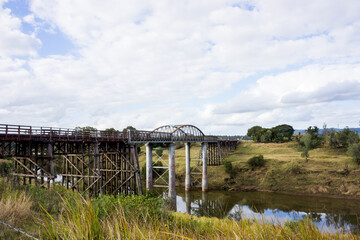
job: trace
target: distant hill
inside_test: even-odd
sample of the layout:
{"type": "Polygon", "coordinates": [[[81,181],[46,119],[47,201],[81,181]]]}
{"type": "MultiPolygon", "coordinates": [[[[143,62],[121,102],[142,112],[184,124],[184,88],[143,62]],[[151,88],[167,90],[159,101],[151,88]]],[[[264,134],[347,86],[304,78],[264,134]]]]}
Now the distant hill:
{"type": "MultiPolygon", "coordinates": [[[[297,133],[305,134],[305,129],[295,129],[294,134],[299,134],[297,133]]],[[[356,131],[360,134],[360,128],[348,128],[353,131],[355,130],[356,131]]],[[[330,130],[334,129],[336,131],[341,131],[344,129],[334,128],[328,128],[328,130],[330,130]]],[[[321,134],[323,133],[323,129],[319,129],[319,133],[321,134]]]]}

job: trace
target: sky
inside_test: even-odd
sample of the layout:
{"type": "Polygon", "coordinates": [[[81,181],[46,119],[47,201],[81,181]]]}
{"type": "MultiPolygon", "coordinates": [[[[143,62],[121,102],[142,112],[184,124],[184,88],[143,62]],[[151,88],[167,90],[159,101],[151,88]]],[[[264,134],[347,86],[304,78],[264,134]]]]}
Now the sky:
{"type": "Polygon", "coordinates": [[[296,129],[303,129],[309,126],[346,127],[359,127],[360,121],[360,0],[247,0],[243,1],[211,0],[180,0],[174,1],[158,0],[134,1],[110,0],[0,0],[0,123],[71,128],[78,126],[91,126],[101,129],[109,128],[122,129],[130,125],[143,130],[150,130],[162,125],[191,124],[201,128],[205,134],[228,135],[244,135],[251,126],[271,127],[282,124],[290,124],[296,129]]]}

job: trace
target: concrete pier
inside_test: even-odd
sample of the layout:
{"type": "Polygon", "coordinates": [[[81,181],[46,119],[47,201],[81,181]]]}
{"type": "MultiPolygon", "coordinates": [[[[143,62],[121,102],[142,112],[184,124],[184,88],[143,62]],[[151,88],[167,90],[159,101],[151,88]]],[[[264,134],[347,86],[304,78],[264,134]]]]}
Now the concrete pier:
{"type": "Polygon", "coordinates": [[[191,199],[190,192],[186,191],[185,192],[185,196],[186,208],[186,212],[187,214],[191,214],[191,199]]]}
{"type": "Polygon", "coordinates": [[[202,171],[202,191],[206,192],[207,190],[208,192],[208,184],[207,167],[207,159],[208,161],[207,152],[207,143],[202,143],[202,166],[203,164],[202,171]]]}
{"type": "Polygon", "coordinates": [[[185,191],[190,191],[191,189],[191,177],[190,160],[191,162],[190,155],[190,143],[185,143],[185,154],[186,168],[185,185],[185,191]]]}
{"type": "Polygon", "coordinates": [[[147,143],[146,146],[146,189],[148,190],[152,190],[153,188],[153,173],[152,156],[152,145],[149,143],[147,143]]]}
{"type": "Polygon", "coordinates": [[[169,151],[168,149],[169,155],[169,196],[172,200],[172,198],[176,198],[175,179],[175,144],[173,143],[172,142],[169,146],[169,151]]]}

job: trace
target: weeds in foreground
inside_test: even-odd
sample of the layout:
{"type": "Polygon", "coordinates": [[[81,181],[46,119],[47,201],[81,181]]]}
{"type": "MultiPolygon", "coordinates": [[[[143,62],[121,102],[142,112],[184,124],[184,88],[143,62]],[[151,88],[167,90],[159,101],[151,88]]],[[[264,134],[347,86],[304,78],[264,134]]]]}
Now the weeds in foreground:
{"type": "MultiPolygon", "coordinates": [[[[95,209],[100,205],[88,199],[84,199],[76,201],[75,205],[65,201],[65,211],[56,218],[48,214],[45,218],[45,225],[42,226],[42,237],[49,239],[335,239],[360,239],[358,236],[352,234],[334,233],[324,233],[315,225],[310,221],[294,221],[283,224],[268,222],[264,217],[260,219],[246,220],[236,221],[228,219],[223,219],[199,217],[178,213],[169,212],[171,213],[161,212],[160,215],[152,213],[152,209],[147,207],[138,210],[139,212],[128,211],[125,205],[121,205],[121,197],[114,197],[110,203],[107,199],[102,206],[111,211],[107,211],[101,212],[95,209]]],[[[137,201],[138,197],[128,197],[133,199],[137,201]]],[[[103,201],[99,197],[95,202],[103,201]]]]}
{"type": "MultiPolygon", "coordinates": [[[[13,189],[0,184],[0,199],[2,219],[6,221],[13,221],[14,225],[19,225],[19,219],[26,221],[28,225],[20,226],[27,232],[41,239],[360,239],[359,235],[338,233],[324,233],[309,221],[294,221],[284,224],[269,222],[264,218],[251,220],[245,219],[238,221],[227,219],[197,217],[185,214],[164,211],[161,200],[157,197],[152,195],[136,196],[104,196],[94,199],[82,198],[80,194],[60,188],[47,190],[45,195],[41,190],[36,194],[26,188],[13,189]],[[59,206],[52,208],[47,206],[38,208],[33,206],[46,200],[47,196],[55,199],[49,200],[59,206]]],[[[20,234],[12,232],[4,227],[0,228],[0,239],[15,239],[24,238],[20,234]]]]}
{"type": "Polygon", "coordinates": [[[32,219],[32,214],[31,207],[33,203],[29,196],[27,196],[24,192],[16,191],[12,191],[4,194],[0,198],[0,221],[3,221],[9,224],[13,224],[26,221],[32,219]]]}

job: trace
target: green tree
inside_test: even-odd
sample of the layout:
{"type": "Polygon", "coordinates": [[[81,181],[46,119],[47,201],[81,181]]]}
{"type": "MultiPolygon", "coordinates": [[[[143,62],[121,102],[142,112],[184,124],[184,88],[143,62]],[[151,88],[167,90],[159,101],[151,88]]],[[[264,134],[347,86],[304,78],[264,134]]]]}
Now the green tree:
{"type": "Polygon", "coordinates": [[[347,127],[340,131],[331,130],[329,136],[328,135],[329,145],[332,148],[338,149],[336,148],[347,148],[351,145],[359,142],[359,137],[357,131],[352,131],[347,127]]]}
{"type": "Polygon", "coordinates": [[[323,136],[319,134],[319,128],[316,126],[313,127],[309,126],[307,130],[305,130],[307,134],[309,134],[311,138],[311,142],[310,140],[311,145],[311,149],[315,148],[320,147],[323,141],[323,136]]]}
{"type": "Polygon", "coordinates": [[[94,136],[95,132],[96,134],[97,129],[94,127],[89,126],[83,127],[78,126],[73,130],[79,134],[85,136],[94,136]]]}
{"type": "Polygon", "coordinates": [[[127,127],[123,129],[124,134],[125,133],[129,131],[127,130],[131,130],[132,131],[137,129],[131,126],[127,126],[127,127]]]}
{"type": "Polygon", "coordinates": [[[294,128],[291,126],[286,124],[282,124],[272,128],[273,141],[276,142],[281,142],[290,141],[292,136],[294,132],[294,128]]]}
{"type": "Polygon", "coordinates": [[[269,143],[267,142],[272,142],[273,138],[273,134],[271,129],[267,129],[265,128],[261,131],[260,142],[269,143]]]}
{"type": "Polygon", "coordinates": [[[334,148],[335,149],[339,148],[340,145],[337,137],[337,133],[336,130],[333,129],[329,132],[328,136],[328,140],[330,148],[334,148]]]}
{"type": "Polygon", "coordinates": [[[118,131],[113,128],[108,128],[106,129],[105,130],[105,131],[110,132],[114,132],[118,131]]]}
{"type": "Polygon", "coordinates": [[[310,155],[309,156],[309,151],[311,150],[313,145],[312,141],[312,136],[310,134],[306,134],[301,137],[300,141],[302,144],[303,145],[302,150],[301,156],[304,157],[305,157],[307,163],[310,155]]]}
{"type": "Polygon", "coordinates": [[[355,162],[360,165],[360,144],[358,143],[354,143],[350,145],[348,149],[348,155],[352,157],[355,162]]]}
{"type": "Polygon", "coordinates": [[[254,142],[260,142],[260,139],[262,134],[263,128],[259,126],[255,126],[253,127],[249,129],[248,128],[247,136],[248,136],[252,137],[254,142]]]}

